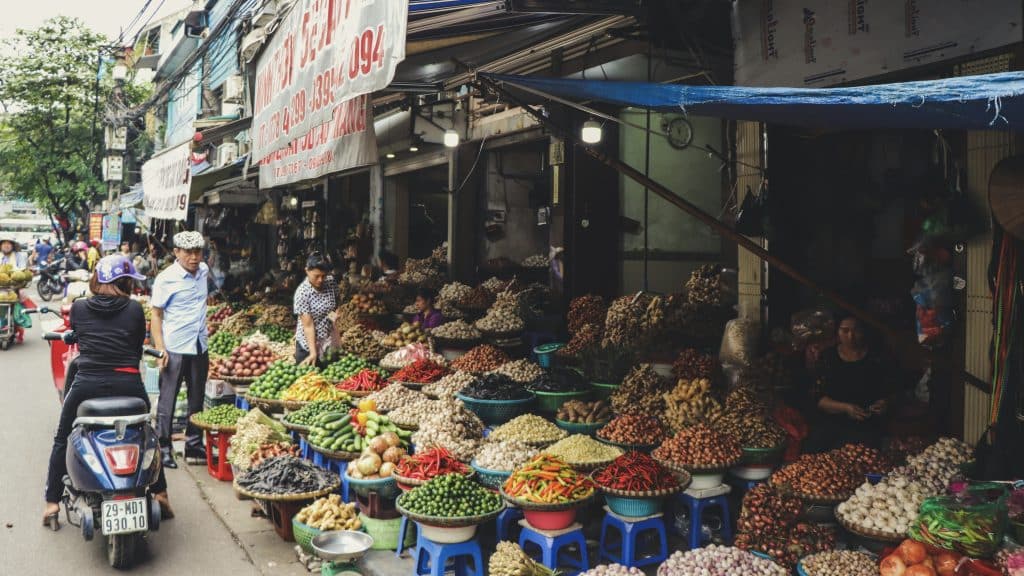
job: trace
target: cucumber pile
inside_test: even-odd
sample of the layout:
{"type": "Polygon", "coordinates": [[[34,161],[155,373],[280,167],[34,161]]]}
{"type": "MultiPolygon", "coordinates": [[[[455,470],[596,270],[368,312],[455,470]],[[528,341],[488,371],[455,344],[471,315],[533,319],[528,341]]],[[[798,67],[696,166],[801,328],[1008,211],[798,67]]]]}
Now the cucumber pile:
{"type": "Polygon", "coordinates": [[[403,430],[394,425],[387,416],[372,412],[360,412],[354,410],[349,412],[330,412],[319,415],[315,420],[307,439],[309,443],[325,450],[349,452],[360,452],[368,446],[373,438],[390,432],[398,436],[403,445],[407,445],[412,432],[403,430]],[[365,424],[359,421],[365,419],[365,424]]]}

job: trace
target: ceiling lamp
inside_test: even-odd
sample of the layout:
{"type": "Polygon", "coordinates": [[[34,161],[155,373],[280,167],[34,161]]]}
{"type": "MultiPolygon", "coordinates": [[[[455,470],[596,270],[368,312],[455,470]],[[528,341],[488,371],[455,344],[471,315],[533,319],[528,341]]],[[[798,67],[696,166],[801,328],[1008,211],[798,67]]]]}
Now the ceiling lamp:
{"type": "Polygon", "coordinates": [[[455,148],[459,146],[460,142],[460,137],[457,131],[453,129],[447,129],[444,134],[444,145],[449,148],[455,148]]]}
{"type": "Polygon", "coordinates": [[[602,125],[592,118],[583,123],[582,127],[581,138],[584,143],[591,144],[596,144],[601,142],[602,138],[602,125]]]}
{"type": "Polygon", "coordinates": [[[394,159],[396,156],[397,155],[393,152],[390,152],[386,153],[386,158],[389,159],[394,159]]]}

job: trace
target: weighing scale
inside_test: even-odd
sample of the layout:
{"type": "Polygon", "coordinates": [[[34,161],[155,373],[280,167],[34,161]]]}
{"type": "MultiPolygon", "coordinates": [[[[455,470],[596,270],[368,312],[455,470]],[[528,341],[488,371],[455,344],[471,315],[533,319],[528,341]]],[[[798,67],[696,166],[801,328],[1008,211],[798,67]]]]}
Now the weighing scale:
{"type": "Polygon", "coordinates": [[[360,560],[373,545],[373,538],[364,532],[348,531],[330,531],[316,536],[311,540],[311,545],[316,554],[323,562],[321,569],[321,576],[364,576],[358,566],[360,560]]]}

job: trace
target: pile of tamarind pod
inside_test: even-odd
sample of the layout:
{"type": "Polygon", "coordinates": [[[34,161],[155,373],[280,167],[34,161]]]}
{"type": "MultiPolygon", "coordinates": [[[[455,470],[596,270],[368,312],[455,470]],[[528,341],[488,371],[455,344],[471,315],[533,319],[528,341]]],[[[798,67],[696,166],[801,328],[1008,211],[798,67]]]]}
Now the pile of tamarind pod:
{"type": "Polygon", "coordinates": [[[557,412],[556,419],[566,422],[575,423],[599,423],[609,421],[611,412],[610,406],[603,400],[591,401],[571,400],[564,403],[557,412]]]}
{"type": "Polygon", "coordinates": [[[690,348],[682,351],[673,364],[673,374],[677,380],[690,380],[711,378],[714,372],[714,358],[708,355],[702,353],[697,350],[690,348]]]}
{"type": "Polygon", "coordinates": [[[731,391],[726,397],[725,402],[726,410],[730,412],[743,413],[762,415],[766,413],[768,407],[761,399],[753,387],[745,386],[741,386],[731,391]]]}
{"type": "Polygon", "coordinates": [[[722,415],[723,411],[721,404],[711,395],[711,383],[709,379],[690,380],[680,380],[672,390],[662,395],[665,407],[663,420],[667,423],[672,430],[677,432],[690,426],[700,423],[713,423],[722,415]]]}
{"type": "Polygon", "coordinates": [[[773,448],[785,443],[787,435],[784,429],[772,420],[755,414],[727,411],[715,421],[716,429],[735,437],[744,448],[773,448]]]}
{"type": "Polygon", "coordinates": [[[607,313],[607,308],[602,297],[597,295],[589,294],[575,298],[571,301],[567,315],[567,326],[570,333],[575,334],[582,328],[587,325],[603,325],[605,321],[607,313]]]}
{"type": "Polygon", "coordinates": [[[661,395],[668,390],[667,382],[658,375],[649,364],[643,364],[635,368],[627,375],[622,384],[610,397],[612,407],[616,414],[627,414],[631,413],[653,415],[660,415],[664,410],[664,401],[661,395]]]}

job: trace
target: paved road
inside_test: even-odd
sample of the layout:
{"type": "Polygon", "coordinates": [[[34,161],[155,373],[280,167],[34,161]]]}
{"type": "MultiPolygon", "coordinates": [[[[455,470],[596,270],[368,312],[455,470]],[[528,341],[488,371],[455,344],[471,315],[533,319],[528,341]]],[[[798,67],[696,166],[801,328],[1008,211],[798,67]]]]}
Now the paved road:
{"type": "MultiPolygon", "coordinates": [[[[42,341],[38,319],[25,344],[0,353],[0,512],[0,576],[25,576],[67,574],[96,575],[114,573],[106,561],[104,544],[99,536],[91,542],[85,542],[75,528],[66,525],[56,534],[40,526],[43,505],[42,490],[48,456],[59,409],[49,372],[48,345],[42,341]]],[[[184,469],[168,471],[171,500],[178,517],[163,524],[160,531],[151,535],[143,561],[131,571],[141,574],[160,576],[228,574],[242,576],[259,573],[203,498],[200,490],[184,469]]]]}

